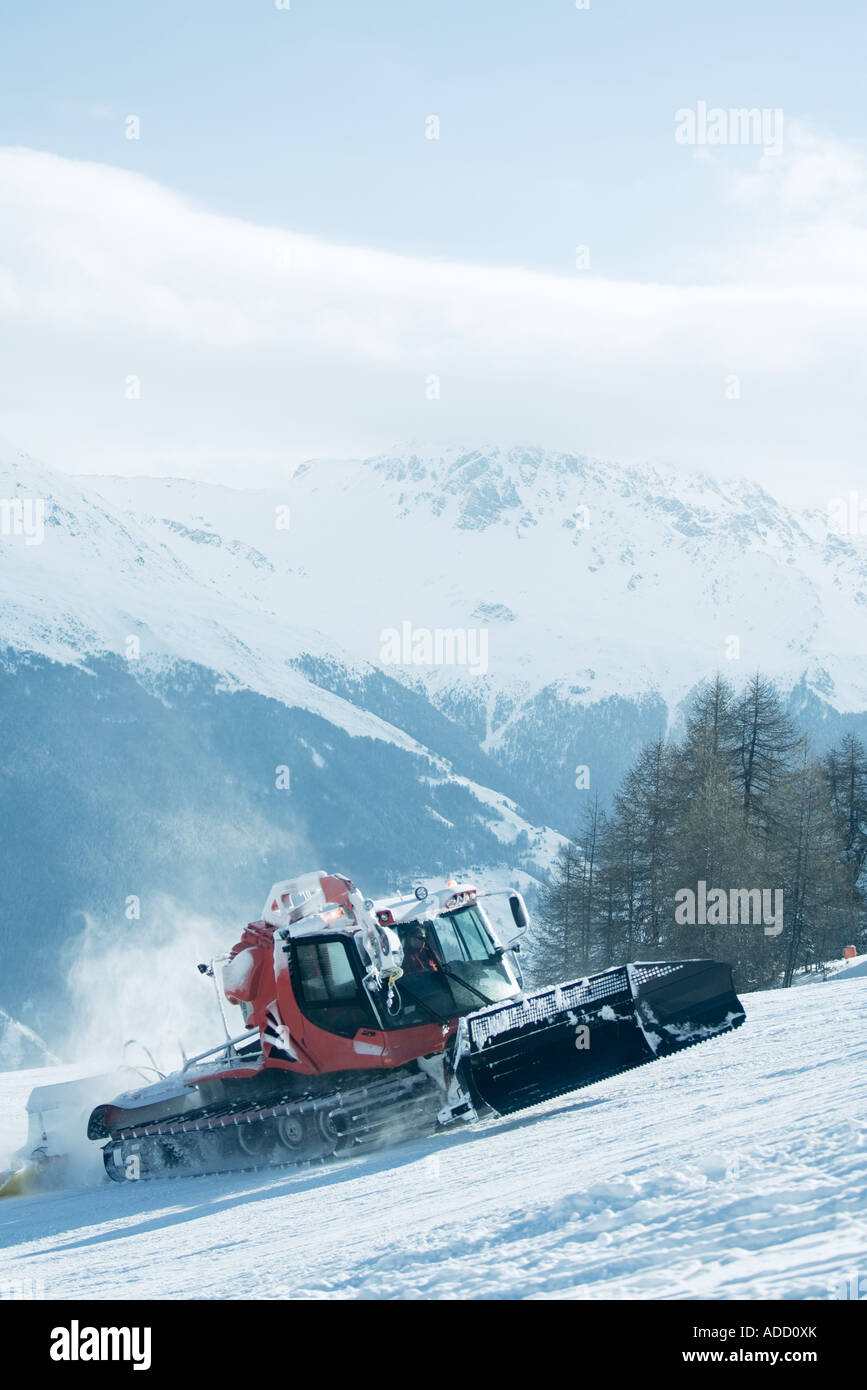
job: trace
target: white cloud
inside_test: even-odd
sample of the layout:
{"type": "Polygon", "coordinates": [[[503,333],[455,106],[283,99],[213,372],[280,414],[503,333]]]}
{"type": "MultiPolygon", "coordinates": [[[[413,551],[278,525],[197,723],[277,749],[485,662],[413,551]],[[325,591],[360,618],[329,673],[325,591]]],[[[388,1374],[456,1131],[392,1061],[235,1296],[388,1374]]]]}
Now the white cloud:
{"type": "Polygon", "coordinates": [[[641,283],[603,278],[583,271],[566,278],[515,267],[466,266],[343,246],[213,213],[137,174],[24,149],[0,149],[0,361],[7,384],[4,432],[60,466],[177,472],[190,459],[190,471],[231,481],[251,465],[261,476],[306,454],[371,451],[408,435],[447,439],[499,434],[619,457],[664,456],[674,463],[753,469],[771,486],[782,468],[790,484],[828,455],[846,478],[858,460],[845,384],[866,365],[867,223],[863,162],[857,152],[787,126],[787,151],[730,180],[730,224],[716,230],[701,256],[702,284],[641,283]],[[126,401],[122,385],[130,373],[142,378],[141,401],[126,401]],[[722,382],[734,373],[742,382],[741,400],[725,401],[722,382]],[[440,400],[426,399],[425,379],[440,377],[440,400]]]}
{"type": "Polygon", "coordinates": [[[823,219],[830,214],[837,218],[843,211],[859,220],[863,231],[867,185],[867,172],[863,155],[856,147],[817,136],[802,122],[793,121],[787,125],[785,148],[782,154],[766,153],[761,156],[755,172],[735,174],[732,179],[732,190],[735,196],[745,201],[761,201],[787,213],[809,211],[823,219]]]}

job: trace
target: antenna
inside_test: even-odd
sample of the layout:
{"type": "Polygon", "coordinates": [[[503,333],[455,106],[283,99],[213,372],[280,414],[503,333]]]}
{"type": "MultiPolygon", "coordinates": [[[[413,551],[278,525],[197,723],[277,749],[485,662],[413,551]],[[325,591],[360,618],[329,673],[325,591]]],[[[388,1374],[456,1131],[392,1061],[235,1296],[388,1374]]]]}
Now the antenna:
{"type": "Polygon", "coordinates": [[[211,959],[209,968],[206,973],[213,979],[219,1008],[227,1044],[227,1054],[233,1054],[232,1039],[225,1010],[224,994],[222,988],[222,970],[217,968],[229,961],[229,955],[225,953],[211,959]]]}

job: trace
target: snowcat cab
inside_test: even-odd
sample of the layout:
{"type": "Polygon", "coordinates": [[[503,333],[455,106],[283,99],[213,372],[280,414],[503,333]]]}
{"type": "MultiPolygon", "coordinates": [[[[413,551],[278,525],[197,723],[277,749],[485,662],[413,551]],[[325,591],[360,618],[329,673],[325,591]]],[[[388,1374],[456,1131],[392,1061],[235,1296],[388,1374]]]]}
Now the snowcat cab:
{"type": "MultiPolygon", "coordinates": [[[[404,972],[395,990],[398,1002],[387,1011],[391,1026],[404,1027],[434,1014],[443,1021],[454,1020],[486,1006],[519,996],[522,985],[521,974],[513,953],[517,946],[516,936],[503,942],[483,909],[475,885],[450,882],[440,889],[417,888],[413,896],[380,900],[372,906],[378,923],[396,932],[404,952],[404,972]],[[423,933],[428,959],[427,967],[411,971],[407,968],[406,945],[419,932],[423,933]]],[[[512,895],[522,916],[523,930],[527,923],[526,910],[518,893],[512,895]]]]}
{"type": "Polygon", "coordinates": [[[451,883],[438,890],[417,889],[414,895],[372,902],[363,898],[351,881],[338,875],[318,873],[274,885],[260,922],[249,925],[222,973],[223,990],[231,1003],[241,1004],[248,1027],[260,1029],[264,1065],[313,1074],[376,1067],[396,1067],[420,1056],[442,1053],[461,1017],[487,1005],[519,996],[520,978],[509,956],[510,946],[501,942],[479,903],[475,886],[451,883]],[[404,970],[406,940],[424,932],[426,957],[422,969],[404,970]]]}

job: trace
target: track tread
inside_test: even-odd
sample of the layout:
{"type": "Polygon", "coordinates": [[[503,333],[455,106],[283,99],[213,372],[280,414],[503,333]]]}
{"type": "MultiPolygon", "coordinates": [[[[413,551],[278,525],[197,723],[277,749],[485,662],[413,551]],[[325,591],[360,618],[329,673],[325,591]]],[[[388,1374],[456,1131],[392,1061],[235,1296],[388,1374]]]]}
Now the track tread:
{"type": "Polygon", "coordinates": [[[399,1117],[406,1117],[408,1108],[426,1111],[430,1128],[434,1125],[439,1104],[433,1083],[422,1072],[407,1076],[385,1078],[353,1090],[337,1091],[325,1096],[287,1099],[256,1108],[234,1102],[218,1112],[192,1118],[188,1116],[144,1126],[128,1126],[115,1132],[103,1147],[104,1163],[108,1177],[118,1183],[260,1171],[277,1168],[317,1166],[377,1147],[377,1131],[399,1117]],[[294,1157],[289,1153],[273,1155],[264,1163],[237,1162],[205,1167],[180,1162],[177,1167],[145,1172],[135,1179],[120,1174],[112,1160],[115,1146],[146,1140],[158,1140],[229,1132],[240,1124],[254,1124],[291,1114],[307,1115],[324,1110],[333,1118],[345,1116],[354,1126],[341,1133],[334,1152],[320,1156],[294,1157]],[[427,1100],[433,1100],[435,1104],[424,1106],[427,1100]]]}

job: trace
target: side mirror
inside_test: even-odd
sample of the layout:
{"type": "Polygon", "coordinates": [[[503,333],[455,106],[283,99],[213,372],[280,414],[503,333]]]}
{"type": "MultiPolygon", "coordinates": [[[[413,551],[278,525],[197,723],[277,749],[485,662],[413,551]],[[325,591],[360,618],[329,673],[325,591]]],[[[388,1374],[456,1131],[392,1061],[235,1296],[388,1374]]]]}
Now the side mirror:
{"type": "Polygon", "coordinates": [[[509,894],[509,904],[513,919],[519,936],[524,934],[529,926],[529,915],[525,903],[521,894],[517,892],[509,894]]]}
{"type": "Polygon", "coordinates": [[[509,905],[515,928],[514,933],[509,940],[505,940],[509,934],[507,923],[497,924],[497,932],[504,944],[506,950],[514,950],[516,941],[527,931],[530,924],[530,916],[521,893],[516,890],[506,889],[498,889],[478,894],[479,901],[490,899],[508,897],[509,905]]]}

